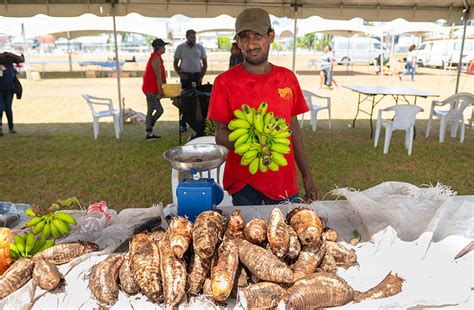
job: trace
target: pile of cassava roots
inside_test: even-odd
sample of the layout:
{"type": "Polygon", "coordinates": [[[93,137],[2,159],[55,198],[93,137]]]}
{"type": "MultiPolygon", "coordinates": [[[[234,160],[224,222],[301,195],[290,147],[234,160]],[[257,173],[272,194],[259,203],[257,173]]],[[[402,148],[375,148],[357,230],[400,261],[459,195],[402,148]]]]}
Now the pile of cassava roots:
{"type": "Polygon", "coordinates": [[[392,296],[401,291],[403,279],[391,272],[375,287],[365,292],[359,292],[352,289],[347,282],[336,274],[338,267],[348,268],[357,264],[356,253],[337,242],[337,232],[326,227],[314,211],[304,208],[293,209],[285,219],[280,209],[274,208],[268,220],[259,218],[253,219],[246,223],[240,210],[233,211],[228,221],[216,211],[205,211],[198,216],[193,224],[185,217],[176,217],[172,219],[167,230],[134,235],[131,239],[128,254],[110,256],[92,268],[89,278],[89,289],[101,305],[111,306],[117,301],[119,289],[130,295],[141,293],[151,301],[167,308],[176,308],[193,296],[204,296],[222,307],[229,298],[235,298],[244,309],[271,308],[284,305],[288,309],[308,309],[338,306],[353,302],[392,296]]]}
{"type": "MultiPolygon", "coordinates": [[[[231,298],[244,309],[256,309],[282,307],[288,309],[309,309],[339,306],[349,303],[392,296],[401,292],[403,279],[396,274],[390,273],[375,287],[365,292],[356,291],[343,279],[337,275],[338,268],[349,268],[358,264],[356,253],[337,242],[337,232],[327,227],[314,211],[306,208],[295,208],[285,218],[280,209],[274,208],[269,219],[255,218],[246,222],[240,210],[234,210],[227,220],[217,211],[205,211],[198,216],[193,224],[185,217],[174,217],[169,224],[168,229],[136,234],[131,237],[128,254],[111,254],[90,269],[88,276],[88,287],[100,306],[109,307],[117,302],[119,290],[129,295],[142,294],[151,302],[166,308],[176,308],[187,303],[190,297],[207,298],[217,305],[225,307],[231,298]]],[[[92,243],[77,242],[56,245],[36,255],[31,259],[18,259],[0,278],[0,301],[21,287],[32,278],[37,285],[48,291],[57,287],[63,279],[56,266],[66,263],[77,257],[98,250],[98,246],[92,243]]]]}

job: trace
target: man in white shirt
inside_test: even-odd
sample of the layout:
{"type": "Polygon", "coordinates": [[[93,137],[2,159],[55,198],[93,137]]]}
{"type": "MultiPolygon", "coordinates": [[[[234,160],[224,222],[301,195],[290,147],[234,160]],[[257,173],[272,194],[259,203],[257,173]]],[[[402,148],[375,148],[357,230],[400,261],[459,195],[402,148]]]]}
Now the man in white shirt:
{"type": "MultiPolygon", "coordinates": [[[[190,29],[186,31],[186,41],[178,46],[175,51],[174,58],[174,68],[180,79],[182,90],[200,85],[207,69],[207,55],[204,47],[196,42],[196,32],[190,29]]],[[[180,131],[186,131],[186,123],[184,119],[180,123],[180,131]]]]}

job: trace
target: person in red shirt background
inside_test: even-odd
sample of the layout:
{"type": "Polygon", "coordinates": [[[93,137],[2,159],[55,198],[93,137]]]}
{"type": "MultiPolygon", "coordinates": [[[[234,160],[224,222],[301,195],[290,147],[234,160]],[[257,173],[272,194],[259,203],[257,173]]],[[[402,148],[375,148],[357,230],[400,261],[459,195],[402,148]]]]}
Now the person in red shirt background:
{"type": "Polygon", "coordinates": [[[170,43],[165,42],[161,39],[156,39],[151,43],[154,50],[148,61],[143,78],[142,90],[146,97],[147,103],[146,128],[146,140],[149,141],[159,139],[161,136],[153,134],[153,128],[156,122],[164,112],[160,99],[163,95],[163,90],[162,85],[166,83],[166,74],[161,55],[165,53],[165,46],[170,43]]]}
{"type": "Polygon", "coordinates": [[[274,40],[275,35],[267,12],[258,8],[250,8],[241,12],[235,23],[237,42],[244,56],[244,62],[223,73],[216,78],[211,95],[208,117],[214,121],[216,129],[216,143],[227,147],[230,151],[227,158],[224,174],[224,187],[232,196],[234,206],[243,205],[276,204],[282,201],[295,199],[299,197],[298,192],[296,164],[302,175],[305,194],[304,198],[308,200],[317,200],[317,189],[314,184],[304,151],[302,135],[297,120],[297,115],[308,111],[308,107],[303,96],[300,86],[293,72],[285,68],[273,65],[268,60],[270,45],[274,40]],[[244,104],[257,109],[261,101],[266,101],[268,105],[268,111],[273,111],[275,115],[286,119],[292,131],[291,142],[291,153],[285,156],[288,162],[287,166],[282,167],[276,172],[268,170],[264,173],[258,171],[255,175],[251,175],[247,167],[240,164],[241,157],[233,151],[234,145],[228,138],[230,131],[226,125],[234,118],[233,112],[244,104]]]}

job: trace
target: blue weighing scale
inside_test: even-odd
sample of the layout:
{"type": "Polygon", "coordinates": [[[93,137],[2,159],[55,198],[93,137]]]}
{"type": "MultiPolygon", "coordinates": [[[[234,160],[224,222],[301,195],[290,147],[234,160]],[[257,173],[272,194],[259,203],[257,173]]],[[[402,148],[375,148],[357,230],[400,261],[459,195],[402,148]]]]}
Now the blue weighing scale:
{"type": "Polygon", "coordinates": [[[228,151],[225,147],[214,144],[191,144],[170,149],[164,152],[163,156],[169,163],[171,167],[181,172],[181,178],[176,190],[178,215],[188,217],[190,221],[194,221],[197,216],[204,211],[215,209],[219,203],[223,200],[224,194],[222,187],[211,178],[211,170],[218,168],[225,162],[228,151]]]}

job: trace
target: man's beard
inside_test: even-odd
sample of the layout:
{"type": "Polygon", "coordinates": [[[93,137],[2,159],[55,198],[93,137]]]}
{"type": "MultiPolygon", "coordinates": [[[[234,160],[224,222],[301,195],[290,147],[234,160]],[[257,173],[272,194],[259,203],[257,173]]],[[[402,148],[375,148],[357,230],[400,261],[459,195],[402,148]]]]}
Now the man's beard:
{"type": "MultiPolygon", "coordinates": [[[[264,63],[268,60],[268,52],[266,53],[262,53],[259,57],[255,59],[256,58],[251,58],[245,55],[244,56],[246,62],[252,65],[260,65],[264,63]]],[[[252,51],[248,51],[249,53],[252,51]]]]}

